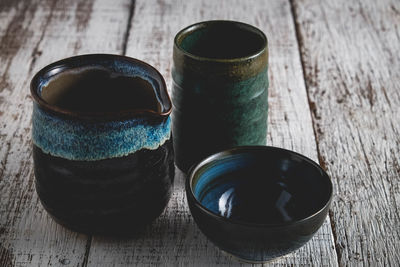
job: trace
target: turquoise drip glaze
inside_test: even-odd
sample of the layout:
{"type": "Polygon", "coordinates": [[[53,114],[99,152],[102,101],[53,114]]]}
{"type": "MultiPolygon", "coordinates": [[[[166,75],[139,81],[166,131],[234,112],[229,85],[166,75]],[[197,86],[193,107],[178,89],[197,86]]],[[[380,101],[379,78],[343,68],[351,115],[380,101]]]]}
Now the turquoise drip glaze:
{"type": "Polygon", "coordinates": [[[33,116],[32,137],[33,143],[45,153],[66,159],[75,160],[92,161],[126,156],[142,149],[155,150],[171,138],[171,120],[169,117],[160,123],[154,124],[149,123],[148,119],[140,118],[128,119],[120,121],[98,122],[89,122],[77,120],[61,118],[53,115],[43,110],[35,103],[33,109],[33,116]]]}

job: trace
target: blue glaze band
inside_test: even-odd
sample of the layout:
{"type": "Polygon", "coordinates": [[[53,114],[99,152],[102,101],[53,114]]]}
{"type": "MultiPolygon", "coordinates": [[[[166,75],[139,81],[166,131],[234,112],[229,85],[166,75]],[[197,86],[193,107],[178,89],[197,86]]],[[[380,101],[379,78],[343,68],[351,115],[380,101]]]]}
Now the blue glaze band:
{"type": "Polygon", "coordinates": [[[55,156],[71,160],[80,160],[91,161],[126,156],[141,149],[148,149],[153,150],[164,144],[171,136],[171,121],[170,117],[158,124],[150,124],[145,118],[137,118],[120,121],[102,122],[83,122],[76,120],[60,118],[47,112],[42,109],[35,103],[33,107],[32,132],[32,139],[34,144],[44,152],[55,156]]]}

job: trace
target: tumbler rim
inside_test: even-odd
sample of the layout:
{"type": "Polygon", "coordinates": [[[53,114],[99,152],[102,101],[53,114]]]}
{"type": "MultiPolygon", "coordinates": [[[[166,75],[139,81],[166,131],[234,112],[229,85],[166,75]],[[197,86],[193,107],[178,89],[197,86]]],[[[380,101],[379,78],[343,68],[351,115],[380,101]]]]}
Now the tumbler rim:
{"type": "Polygon", "coordinates": [[[179,31],[176,35],[174,39],[174,47],[186,56],[199,61],[205,61],[225,63],[234,63],[246,61],[254,59],[258,57],[264,53],[268,53],[268,40],[266,36],[263,31],[256,27],[249,24],[237,21],[227,20],[210,20],[200,22],[190,25],[179,31]],[[229,58],[216,58],[196,55],[187,51],[181,47],[181,41],[188,35],[193,32],[203,28],[208,27],[216,24],[224,25],[222,24],[230,25],[234,26],[235,25],[244,29],[252,32],[256,34],[263,40],[262,47],[255,52],[245,56],[229,58]]]}

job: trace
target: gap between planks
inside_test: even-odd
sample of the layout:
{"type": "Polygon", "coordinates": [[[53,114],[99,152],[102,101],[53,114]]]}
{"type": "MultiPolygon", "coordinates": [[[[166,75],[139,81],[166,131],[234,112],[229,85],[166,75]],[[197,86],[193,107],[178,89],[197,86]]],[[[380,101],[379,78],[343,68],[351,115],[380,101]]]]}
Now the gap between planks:
{"type": "Polygon", "coordinates": [[[132,27],[133,17],[134,16],[136,0],[131,0],[131,1],[129,9],[129,13],[127,25],[126,30],[124,36],[123,42],[122,55],[126,55],[128,40],[129,40],[130,32],[132,27]]]}

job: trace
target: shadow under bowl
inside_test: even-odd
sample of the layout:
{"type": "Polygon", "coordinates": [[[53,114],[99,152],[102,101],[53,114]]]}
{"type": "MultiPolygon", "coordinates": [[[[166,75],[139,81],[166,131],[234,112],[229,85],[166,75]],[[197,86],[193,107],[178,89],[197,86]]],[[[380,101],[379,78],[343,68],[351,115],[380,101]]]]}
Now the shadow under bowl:
{"type": "Polygon", "coordinates": [[[324,170],[317,164],[311,160],[295,152],[279,148],[266,146],[244,146],[230,149],[212,155],[202,161],[192,168],[186,183],[186,192],[190,211],[196,223],[205,236],[222,250],[244,261],[251,262],[265,262],[294,251],[309,241],[323,223],[328,212],[333,193],[333,187],[330,179],[324,170]]]}

